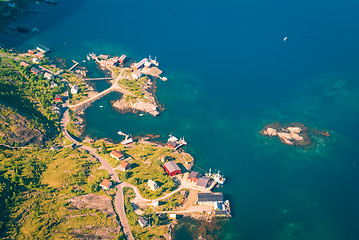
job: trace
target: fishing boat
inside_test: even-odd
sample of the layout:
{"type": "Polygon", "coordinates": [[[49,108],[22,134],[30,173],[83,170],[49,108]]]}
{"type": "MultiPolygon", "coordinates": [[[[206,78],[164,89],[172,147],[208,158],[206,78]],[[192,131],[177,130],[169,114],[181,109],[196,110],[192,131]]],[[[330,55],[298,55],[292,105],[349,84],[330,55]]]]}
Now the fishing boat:
{"type": "Polygon", "coordinates": [[[151,56],[149,56],[149,61],[154,65],[157,67],[159,66],[159,64],[156,60],[156,56],[155,59],[151,59],[151,56]]]}
{"type": "Polygon", "coordinates": [[[287,40],[287,36],[285,37],[284,37],[283,41],[286,41],[287,40]]]}
{"type": "Polygon", "coordinates": [[[224,184],[225,180],[226,180],[223,175],[220,174],[220,171],[219,171],[216,173],[212,173],[211,170],[210,168],[209,173],[204,174],[206,175],[206,176],[211,178],[219,184],[224,184]]]}

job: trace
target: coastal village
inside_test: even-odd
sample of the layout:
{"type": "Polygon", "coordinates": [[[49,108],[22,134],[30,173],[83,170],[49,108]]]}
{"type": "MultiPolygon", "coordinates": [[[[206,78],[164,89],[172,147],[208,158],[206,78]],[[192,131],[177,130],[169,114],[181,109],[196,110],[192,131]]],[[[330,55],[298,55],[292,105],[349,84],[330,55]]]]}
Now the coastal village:
{"type": "Polygon", "coordinates": [[[52,65],[48,65],[46,54],[51,50],[45,46],[39,45],[34,49],[22,54],[11,53],[7,54],[1,53],[2,57],[7,57],[19,62],[20,66],[25,69],[29,69],[31,74],[45,78],[52,89],[61,85],[66,86],[54,96],[51,108],[60,123],[61,130],[66,139],[63,143],[59,142],[51,147],[51,151],[60,151],[64,148],[83,149],[99,161],[110,177],[102,178],[98,184],[104,192],[114,197],[114,204],[126,239],[134,239],[132,231],[139,231],[138,226],[145,232],[156,232],[156,225],[162,228],[162,235],[167,239],[171,238],[173,227],[177,220],[183,217],[189,217],[209,221],[216,217],[231,217],[230,202],[225,199],[222,193],[212,191],[214,187],[225,183],[225,178],[218,172],[204,171],[195,165],[193,157],[182,149],[187,143],[183,137],[179,139],[170,133],[167,143],[151,142],[147,137],[135,140],[128,134],[118,131],[119,135],[124,137],[120,144],[115,144],[102,140],[80,140],[80,135],[76,136],[71,126],[76,126],[80,120],[72,117],[81,112],[94,101],[104,96],[111,91],[117,91],[123,94],[122,98],[112,105],[123,112],[140,112],[158,116],[160,108],[155,96],[156,79],[167,81],[167,77],[161,77],[162,71],[158,68],[159,64],[155,58],[145,58],[138,62],[127,62],[126,55],[116,56],[89,54],[86,59],[93,60],[100,66],[110,71],[113,77],[105,79],[95,79],[87,78],[85,73],[75,70],[80,64],[73,60],[74,65],[67,70],[60,69],[52,65]],[[87,90],[86,81],[107,80],[112,82],[111,87],[100,93],[84,94],[80,98],[76,97],[87,90]],[[163,230],[163,224],[158,225],[158,219],[166,223],[163,230]]]}

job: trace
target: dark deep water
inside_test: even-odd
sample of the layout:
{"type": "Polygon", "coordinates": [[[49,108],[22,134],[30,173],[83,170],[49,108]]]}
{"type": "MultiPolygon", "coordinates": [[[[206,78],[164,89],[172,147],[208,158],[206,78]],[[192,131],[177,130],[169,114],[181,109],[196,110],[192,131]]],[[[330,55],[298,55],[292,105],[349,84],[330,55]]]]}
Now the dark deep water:
{"type": "MultiPolygon", "coordinates": [[[[110,101],[120,97],[115,92],[96,102],[86,112],[86,134],[95,138],[107,137],[117,141],[121,138],[116,134],[118,130],[133,134],[160,134],[163,141],[171,131],[175,136],[184,136],[189,144],[185,149],[195,157],[198,166],[204,169],[220,169],[229,181],[220,189],[231,201],[233,217],[222,229],[222,239],[261,240],[265,239],[306,240],[359,239],[358,225],[359,179],[358,143],[359,101],[359,48],[358,13],[359,1],[300,1],[212,1],[132,1],[96,0],[78,1],[63,0],[56,6],[41,5],[34,6],[47,12],[23,17],[18,21],[39,27],[39,33],[26,35],[16,34],[10,37],[1,33],[0,38],[9,46],[25,51],[41,43],[53,49],[52,55],[82,61],[89,52],[108,54],[126,54],[137,61],[149,55],[157,56],[168,82],[159,82],[158,93],[159,102],[166,107],[166,111],[156,118],[146,115],[120,114],[111,107],[110,101]],[[262,137],[259,133],[263,126],[274,121],[287,122],[304,122],[308,127],[331,130],[332,136],[328,139],[319,139],[313,149],[299,149],[284,145],[277,140],[262,137]]],[[[185,239],[187,235],[180,231],[177,239],[185,239]]],[[[106,87],[99,84],[98,89],[106,87]]]]}

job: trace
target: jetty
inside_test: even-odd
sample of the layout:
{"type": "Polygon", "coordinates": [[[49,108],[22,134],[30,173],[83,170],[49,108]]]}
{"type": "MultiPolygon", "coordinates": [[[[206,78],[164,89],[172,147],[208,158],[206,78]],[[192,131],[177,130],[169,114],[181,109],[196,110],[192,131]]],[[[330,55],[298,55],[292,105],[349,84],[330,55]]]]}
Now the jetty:
{"type": "Polygon", "coordinates": [[[109,80],[113,80],[113,78],[85,78],[82,80],[89,81],[102,81],[109,80]]]}
{"type": "Polygon", "coordinates": [[[74,64],[68,71],[72,71],[79,63],[74,60],[71,60],[75,63],[74,64]]]}

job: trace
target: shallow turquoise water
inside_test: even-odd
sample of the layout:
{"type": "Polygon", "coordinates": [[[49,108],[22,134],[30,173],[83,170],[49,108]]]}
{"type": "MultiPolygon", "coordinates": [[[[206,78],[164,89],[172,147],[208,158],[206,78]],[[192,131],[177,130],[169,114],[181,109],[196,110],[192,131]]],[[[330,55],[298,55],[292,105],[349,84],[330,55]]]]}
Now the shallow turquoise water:
{"type": "Polygon", "coordinates": [[[355,1],[307,1],[297,2],[275,1],[186,1],[176,2],[160,1],[144,2],[139,0],[127,2],[104,0],[72,1],[66,0],[55,6],[37,6],[45,9],[47,13],[24,17],[20,20],[39,27],[40,33],[31,35],[0,36],[8,44],[24,50],[41,42],[53,49],[52,55],[82,61],[88,52],[111,54],[126,54],[138,60],[150,54],[159,58],[160,66],[169,81],[159,83],[157,96],[167,110],[156,118],[146,115],[120,114],[110,106],[110,101],[119,98],[118,93],[111,94],[93,104],[86,112],[87,127],[85,133],[92,137],[120,140],[117,131],[135,134],[159,134],[164,141],[171,132],[177,136],[184,136],[189,144],[185,149],[195,157],[198,166],[204,169],[220,169],[229,181],[220,189],[231,202],[234,217],[223,229],[223,239],[311,239],[358,239],[357,225],[358,207],[358,168],[357,129],[359,102],[358,68],[359,58],[359,32],[355,30],[359,20],[356,10],[359,4],[355,1]],[[301,121],[309,127],[331,130],[332,136],[328,140],[318,139],[317,145],[311,149],[298,149],[284,145],[275,139],[264,138],[259,133],[263,126],[274,121],[288,122],[301,121]],[[283,41],[283,36],[288,36],[287,42],[283,41]]]}

